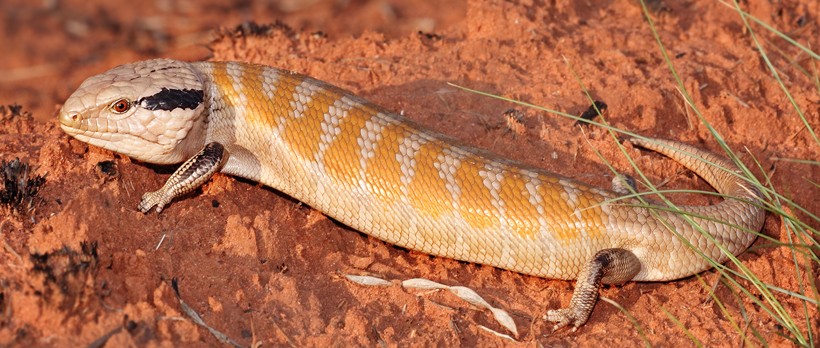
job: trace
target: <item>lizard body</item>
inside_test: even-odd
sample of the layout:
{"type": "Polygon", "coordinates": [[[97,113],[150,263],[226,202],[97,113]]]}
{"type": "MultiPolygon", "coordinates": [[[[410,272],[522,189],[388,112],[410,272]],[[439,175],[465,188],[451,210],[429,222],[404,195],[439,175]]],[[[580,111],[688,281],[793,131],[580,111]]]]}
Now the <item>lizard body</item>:
{"type": "MultiPolygon", "coordinates": [[[[446,136],[431,131],[344,90],[309,77],[265,66],[231,62],[185,62],[170,60],[151,60],[121,66],[86,80],[65,103],[59,115],[62,128],[77,139],[147,162],[165,164],[184,162],[159,191],[146,193],[138,207],[140,211],[160,210],[174,198],[196,188],[218,171],[263,183],[312,206],[348,226],[388,242],[425,253],[490,265],[535,276],[578,280],[569,308],[549,311],[546,319],[577,328],[589,318],[601,283],[674,280],[694,274],[712,267],[696,250],[721,263],[728,256],[679,213],[642,206],[636,199],[616,200],[621,194],[597,188],[459,144],[446,136]]],[[[691,146],[672,141],[632,139],[632,143],[670,156],[702,177],[728,199],[715,205],[679,207],[730,253],[739,254],[753,242],[763,223],[764,211],[756,203],[760,194],[736,175],[737,167],[723,158],[691,146]]]]}

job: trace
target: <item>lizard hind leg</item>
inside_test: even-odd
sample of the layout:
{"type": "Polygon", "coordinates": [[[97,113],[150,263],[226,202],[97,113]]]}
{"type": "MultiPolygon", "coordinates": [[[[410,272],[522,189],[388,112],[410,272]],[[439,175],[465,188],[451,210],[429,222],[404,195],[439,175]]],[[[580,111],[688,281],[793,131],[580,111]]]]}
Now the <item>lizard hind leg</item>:
{"type": "Polygon", "coordinates": [[[614,176],[611,182],[611,187],[613,191],[624,196],[633,194],[637,192],[636,182],[633,176],[623,174],[619,174],[614,176]]]}
{"type": "Polygon", "coordinates": [[[567,326],[572,325],[574,331],[587,321],[597,300],[601,284],[620,284],[632,279],[641,270],[641,263],[635,254],[628,250],[619,248],[612,248],[598,251],[581,271],[578,277],[571,301],[567,308],[546,311],[545,319],[556,323],[554,330],[567,326]]]}

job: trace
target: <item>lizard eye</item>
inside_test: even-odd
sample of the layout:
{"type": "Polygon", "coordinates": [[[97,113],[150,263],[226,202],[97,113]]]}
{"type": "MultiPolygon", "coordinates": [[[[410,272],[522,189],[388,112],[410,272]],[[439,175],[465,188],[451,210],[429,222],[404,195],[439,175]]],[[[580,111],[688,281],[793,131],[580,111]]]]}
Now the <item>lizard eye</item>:
{"type": "Polygon", "coordinates": [[[120,99],[111,104],[110,109],[114,112],[120,114],[121,114],[127,111],[131,108],[131,103],[129,100],[125,99],[120,99]]]}

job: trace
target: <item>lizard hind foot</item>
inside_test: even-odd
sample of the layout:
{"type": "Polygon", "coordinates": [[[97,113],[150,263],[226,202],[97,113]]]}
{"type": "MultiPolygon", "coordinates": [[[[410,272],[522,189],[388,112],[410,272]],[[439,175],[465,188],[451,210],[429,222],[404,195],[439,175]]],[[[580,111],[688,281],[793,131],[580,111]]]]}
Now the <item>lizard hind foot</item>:
{"type": "Polygon", "coordinates": [[[598,251],[587,263],[578,276],[572,298],[567,308],[555,310],[549,310],[544,317],[547,321],[555,322],[554,331],[572,324],[573,332],[586,322],[590,316],[598,298],[598,293],[602,283],[609,284],[620,284],[632,279],[641,269],[641,263],[631,251],[619,248],[611,248],[598,251]]]}
{"type": "Polygon", "coordinates": [[[544,316],[545,320],[555,323],[553,327],[553,332],[567,326],[572,325],[572,331],[575,331],[586,321],[587,317],[581,313],[579,313],[571,308],[564,308],[556,310],[549,310],[544,316]]]}

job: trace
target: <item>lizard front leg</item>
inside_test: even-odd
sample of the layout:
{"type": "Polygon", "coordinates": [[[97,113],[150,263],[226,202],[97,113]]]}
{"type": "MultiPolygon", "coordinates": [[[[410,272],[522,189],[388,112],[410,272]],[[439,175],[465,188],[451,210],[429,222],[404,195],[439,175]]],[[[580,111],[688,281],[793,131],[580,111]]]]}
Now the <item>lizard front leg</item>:
{"type": "Polygon", "coordinates": [[[152,207],[156,206],[156,211],[159,213],[165,205],[175,198],[191,191],[197,188],[209,180],[213,174],[219,171],[223,166],[229,156],[223,145],[216,142],[212,142],[205,145],[203,149],[194,156],[187,160],[179,167],[159,190],[145,193],[141,201],[138,206],[138,210],[146,214],[152,207]]]}

